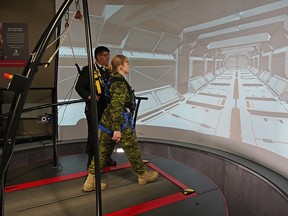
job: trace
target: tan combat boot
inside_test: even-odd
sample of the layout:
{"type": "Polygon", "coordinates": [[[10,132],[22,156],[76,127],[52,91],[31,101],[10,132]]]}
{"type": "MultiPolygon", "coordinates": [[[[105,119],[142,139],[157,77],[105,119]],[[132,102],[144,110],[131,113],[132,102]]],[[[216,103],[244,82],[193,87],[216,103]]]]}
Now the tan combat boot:
{"type": "Polygon", "coordinates": [[[141,185],[145,185],[145,184],[153,182],[157,180],[158,176],[158,172],[154,171],[144,171],[146,172],[142,175],[138,175],[138,184],[141,185]]]}
{"type": "MultiPolygon", "coordinates": [[[[91,174],[88,174],[87,178],[82,188],[82,191],[85,192],[90,192],[95,190],[95,175],[91,174]]],[[[101,181],[101,190],[104,190],[107,186],[107,184],[106,183],[102,183],[101,181]]]]}

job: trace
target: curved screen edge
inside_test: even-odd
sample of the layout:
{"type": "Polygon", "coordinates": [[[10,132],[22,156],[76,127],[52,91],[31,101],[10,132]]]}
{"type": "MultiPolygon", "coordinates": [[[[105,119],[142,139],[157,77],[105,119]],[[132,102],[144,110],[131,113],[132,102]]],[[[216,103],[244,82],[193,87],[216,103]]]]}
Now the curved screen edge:
{"type": "Polygon", "coordinates": [[[240,143],[236,141],[226,139],[221,137],[217,137],[205,134],[202,134],[191,131],[179,130],[180,129],[152,126],[137,126],[137,135],[141,140],[141,138],[158,139],[170,141],[175,141],[181,143],[189,143],[207,147],[212,148],[219,150],[237,155],[255,162],[264,166],[270,169],[288,179],[288,159],[281,156],[270,151],[254,146],[248,144],[240,143]]]}

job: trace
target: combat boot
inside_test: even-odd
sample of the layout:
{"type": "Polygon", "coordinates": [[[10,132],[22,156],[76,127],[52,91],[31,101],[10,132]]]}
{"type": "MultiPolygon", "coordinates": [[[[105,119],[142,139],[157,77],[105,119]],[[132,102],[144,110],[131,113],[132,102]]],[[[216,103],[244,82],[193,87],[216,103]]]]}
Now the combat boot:
{"type": "MultiPolygon", "coordinates": [[[[92,174],[88,174],[88,175],[84,184],[82,188],[82,191],[85,192],[90,192],[95,190],[95,175],[92,174]]],[[[106,183],[102,183],[101,181],[101,190],[104,190],[107,186],[107,184],[106,183]]]]}
{"type": "Polygon", "coordinates": [[[145,185],[145,184],[153,182],[157,180],[158,176],[158,172],[154,171],[144,171],[146,172],[142,175],[138,175],[138,184],[141,185],[145,185]]]}

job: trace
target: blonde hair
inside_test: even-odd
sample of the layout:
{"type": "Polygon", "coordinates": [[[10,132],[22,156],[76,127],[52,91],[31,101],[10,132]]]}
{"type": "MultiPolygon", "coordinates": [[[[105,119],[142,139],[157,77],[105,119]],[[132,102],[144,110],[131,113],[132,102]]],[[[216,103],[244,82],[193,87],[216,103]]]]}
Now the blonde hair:
{"type": "Polygon", "coordinates": [[[113,58],[111,62],[112,67],[113,71],[116,71],[117,67],[124,64],[126,61],[128,64],[129,60],[126,56],[122,55],[117,55],[114,57],[113,58]]]}

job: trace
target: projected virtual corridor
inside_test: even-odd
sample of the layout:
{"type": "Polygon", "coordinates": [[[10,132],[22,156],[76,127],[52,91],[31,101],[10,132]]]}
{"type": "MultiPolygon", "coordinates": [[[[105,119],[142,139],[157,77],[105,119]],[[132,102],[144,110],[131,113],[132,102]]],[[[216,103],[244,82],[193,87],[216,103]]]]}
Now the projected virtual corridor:
{"type": "Polygon", "coordinates": [[[238,68],[226,70],[221,69],[216,72],[216,75],[209,73],[203,76],[195,77],[189,80],[189,93],[182,96],[178,93],[170,86],[154,89],[136,94],[142,97],[149,97],[148,101],[141,102],[137,125],[147,125],[183,129],[230,139],[232,144],[236,141],[258,146],[288,158],[288,139],[286,132],[288,129],[288,105],[282,98],[285,88],[288,84],[287,80],[272,75],[265,71],[261,71],[253,67],[245,69],[238,68]]]}

